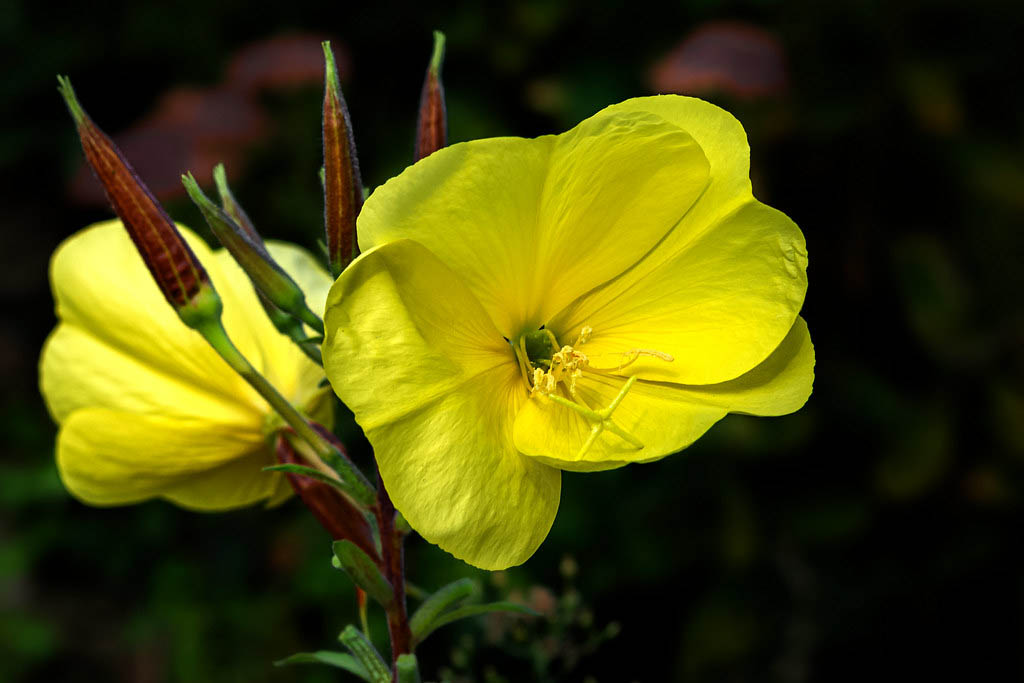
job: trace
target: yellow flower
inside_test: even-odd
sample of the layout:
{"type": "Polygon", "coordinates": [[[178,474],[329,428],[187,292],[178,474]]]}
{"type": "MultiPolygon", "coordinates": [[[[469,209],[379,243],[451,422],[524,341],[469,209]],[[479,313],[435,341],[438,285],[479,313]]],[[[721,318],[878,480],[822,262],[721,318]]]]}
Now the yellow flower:
{"type": "MultiPolygon", "coordinates": [[[[59,323],[47,340],[40,362],[41,389],[51,414],[60,425],[56,451],[59,470],[66,487],[79,499],[94,505],[127,504],[160,497],[191,509],[213,511],[282,500],[292,491],[285,477],[260,469],[275,462],[268,431],[279,425],[265,401],[217,355],[200,334],[186,327],[165,300],[119,220],[88,227],[62,243],[51,261],[51,280],[59,323]]],[[[331,408],[319,386],[324,372],[270,324],[246,276],[224,250],[211,251],[197,236],[182,228],[189,245],[206,268],[224,303],[223,323],[237,346],[284,396],[323,419],[331,408]]],[[[324,301],[331,280],[306,252],[289,244],[270,243],[271,254],[302,285],[315,309],[324,301]]]]}
{"type": "Polygon", "coordinates": [[[728,412],[778,416],[799,409],[811,393],[813,351],[805,323],[798,316],[806,290],[804,238],[791,219],[753,199],[749,179],[749,152],[742,126],[725,111],[697,99],[663,96],[630,100],[608,108],[564,134],[533,139],[503,138],[476,141],[441,149],[379,188],[366,202],[358,222],[361,256],[341,275],[328,296],[324,358],[328,377],[374,446],[382,478],[398,509],[425,538],[477,567],[498,569],[525,561],[547,535],[558,506],[561,470],[591,471],[656,460],[688,446],[728,412]]]}

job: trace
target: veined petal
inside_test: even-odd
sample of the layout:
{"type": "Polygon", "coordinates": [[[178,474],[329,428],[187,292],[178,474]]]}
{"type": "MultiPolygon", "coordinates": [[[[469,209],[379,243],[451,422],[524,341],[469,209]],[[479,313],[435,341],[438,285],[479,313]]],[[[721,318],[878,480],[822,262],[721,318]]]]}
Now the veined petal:
{"type": "Polygon", "coordinates": [[[475,566],[494,569],[516,565],[530,556],[548,532],[559,502],[560,472],[519,454],[512,445],[511,429],[517,405],[527,396],[512,350],[469,289],[447,266],[420,244],[401,239],[364,253],[343,272],[328,295],[324,365],[340,398],[351,408],[374,448],[382,479],[396,507],[423,537],[475,566]]]}
{"type": "MultiPolygon", "coordinates": [[[[281,477],[260,471],[275,460],[262,435],[269,406],[193,331],[184,326],[164,300],[120,223],[112,221],[86,229],[64,242],[53,258],[51,274],[60,323],[47,341],[40,363],[41,387],[52,415],[63,426],[58,437],[58,464],[68,488],[81,499],[96,504],[129,503],[160,496],[192,509],[219,510],[248,505],[268,498],[278,502],[289,489],[281,477]]],[[[319,385],[324,373],[271,325],[256,298],[249,280],[225,251],[211,252],[199,238],[183,229],[188,242],[207,269],[224,302],[224,324],[237,345],[283,394],[328,424],[331,407],[319,385]]],[[[291,267],[313,298],[310,304],[321,309],[330,280],[305,252],[295,247],[273,244],[269,249],[291,267]]]]}
{"type": "Polygon", "coordinates": [[[700,196],[708,182],[708,161],[689,133],[655,115],[643,112],[599,113],[565,134],[534,139],[496,138],[453,145],[434,153],[377,189],[364,206],[359,219],[360,246],[365,250],[396,239],[408,238],[420,242],[459,275],[487,311],[502,334],[512,339],[527,329],[535,329],[572,300],[629,268],[671,229],[700,196]]]}
{"type": "Polygon", "coordinates": [[[113,505],[137,502],[161,495],[186,502],[189,507],[211,510],[223,510],[251,504],[271,496],[278,484],[278,476],[263,472],[260,468],[274,461],[259,432],[239,430],[233,425],[218,425],[207,420],[186,419],[153,414],[143,415],[100,408],[84,408],[73,413],[63,424],[58,438],[57,453],[58,468],[66,487],[78,498],[93,505],[113,505]]]}
{"type": "MultiPolygon", "coordinates": [[[[650,462],[687,447],[729,412],[768,416],[786,414],[798,410],[810,396],[813,379],[814,353],[805,321],[799,317],[781,344],[759,365],[739,378],[715,385],[687,386],[661,382],[637,381],[611,416],[616,423],[644,443],[644,448],[637,448],[606,430],[581,458],[579,452],[590,432],[590,423],[573,410],[541,398],[532,398],[523,405],[517,417],[514,432],[516,448],[549,465],[575,471],[589,471],[614,468],[632,462],[650,462]]],[[[609,405],[623,387],[623,380],[586,372],[577,385],[578,394],[585,403],[596,410],[609,405]]]]}
{"type": "MultiPolygon", "coordinates": [[[[196,390],[220,397],[229,402],[243,402],[257,407],[259,398],[208,346],[199,334],[185,327],[164,299],[120,222],[113,220],[86,228],[63,242],[52,257],[50,275],[60,325],[70,325],[159,373],[176,377],[196,390]]],[[[53,367],[48,357],[55,347],[51,342],[45,350],[41,365],[43,393],[48,400],[62,390],[68,377],[86,385],[91,378],[76,373],[75,367],[53,367]]],[[[209,271],[211,253],[203,242],[189,233],[185,233],[191,247],[209,271]]],[[[89,405],[89,395],[82,391],[79,404],[66,405],[64,411],[89,405]]],[[[227,288],[218,281],[215,285],[219,291],[227,288]]]]}
{"type": "Polygon", "coordinates": [[[671,362],[643,355],[621,372],[625,375],[637,375],[642,379],[689,384],[712,384],[736,378],[765,359],[789,332],[801,307],[807,287],[806,270],[807,257],[803,236],[797,227],[785,214],[751,199],[655,268],[625,275],[629,287],[618,283],[580,299],[548,324],[558,338],[571,340],[585,324],[594,330],[584,349],[595,367],[617,367],[631,349],[656,350],[674,357],[671,362]]]}
{"type": "Polygon", "coordinates": [[[76,410],[102,406],[139,414],[150,413],[181,417],[205,417],[222,424],[233,424],[240,429],[260,430],[262,416],[248,403],[235,400],[225,392],[214,392],[195,386],[186,378],[163,367],[155,367],[140,360],[123,349],[110,345],[91,331],[71,323],[61,323],[51,334],[44,347],[40,363],[41,389],[54,420],[61,424],[76,410]]]}
{"type": "MultiPolygon", "coordinates": [[[[108,221],[78,232],[59,247],[51,262],[51,279],[60,323],[43,350],[40,366],[42,392],[55,419],[61,421],[78,408],[101,406],[135,412],[157,412],[167,415],[208,417],[211,421],[245,423],[258,426],[269,409],[263,400],[214,352],[198,333],[185,327],[164,300],[119,221],[108,221]]],[[[317,390],[322,371],[273,328],[259,304],[246,277],[225,251],[211,252],[199,238],[183,228],[183,234],[208,271],[225,304],[224,319],[227,330],[241,350],[288,397],[303,405],[317,390]]],[[[322,271],[318,278],[309,271],[303,277],[319,282],[320,293],[330,279],[322,271]]],[[[303,260],[294,247],[284,251],[296,261],[303,260]]]]}

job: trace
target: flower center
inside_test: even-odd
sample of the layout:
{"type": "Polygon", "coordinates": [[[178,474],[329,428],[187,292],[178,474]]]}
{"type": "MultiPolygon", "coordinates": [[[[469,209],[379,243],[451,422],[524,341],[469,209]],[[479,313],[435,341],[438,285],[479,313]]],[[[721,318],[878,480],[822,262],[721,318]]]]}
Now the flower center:
{"type": "Polygon", "coordinates": [[[541,396],[578,413],[591,423],[591,432],[576,457],[581,460],[605,428],[638,449],[645,447],[641,441],[614,422],[611,417],[637,379],[635,375],[625,379],[622,388],[609,405],[601,409],[592,409],[577,393],[577,381],[586,371],[622,380],[616,373],[632,364],[643,355],[671,362],[674,358],[666,353],[645,349],[632,349],[615,354],[620,362],[612,366],[600,367],[593,365],[589,356],[579,349],[589,341],[593,331],[591,327],[584,325],[574,344],[561,346],[553,333],[545,328],[526,333],[513,345],[519,367],[529,390],[530,397],[541,396]]]}

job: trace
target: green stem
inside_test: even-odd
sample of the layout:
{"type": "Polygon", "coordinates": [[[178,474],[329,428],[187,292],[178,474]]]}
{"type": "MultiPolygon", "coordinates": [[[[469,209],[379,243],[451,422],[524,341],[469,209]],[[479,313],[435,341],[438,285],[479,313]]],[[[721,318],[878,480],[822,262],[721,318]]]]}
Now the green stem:
{"type": "Polygon", "coordinates": [[[315,431],[297,409],[288,402],[249,362],[229,338],[220,320],[215,319],[197,328],[219,355],[260,394],[297,434],[309,444],[317,455],[329,463],[338,456],[334,447],[315,431]]]}
{"type": "Polygon", "coordinates": [[[318,335],[323,335],[325,332],[324,324],[321,318],[307,306],[303,303],[302,309],[297,313],[297,317],[316,331],[318,335]]]}

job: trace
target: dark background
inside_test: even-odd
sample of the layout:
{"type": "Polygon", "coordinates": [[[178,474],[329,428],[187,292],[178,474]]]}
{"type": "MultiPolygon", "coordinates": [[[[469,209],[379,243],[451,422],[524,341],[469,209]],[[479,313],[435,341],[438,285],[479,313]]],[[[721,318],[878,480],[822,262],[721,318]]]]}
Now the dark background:
{"type": "MultiPolygon", "coordinates": [[[[444,9],[409,3],[222,2],[185,5],[6,2],[0,9],[0,166],[0,436],[0,681],[345,681],[325,668],[274,669],[269,662],[293,652],[335,647],[335,636],[356,614],[347,580],[329,566],[329,539],[295,500],[279,509],[199,516],[160,502],[105,511],[80,505],[62,489],[52,460],[55,431],[36,389],[37,350],[55,322],[46,277],[48,256],[62,238],[109,215],[80,171],[81,154],[53,76],[68,73],[95,121],[119,138],[178,220],[199,227],[199,213],[175,191],[174,178],[189,168],[202,180],[217,159],[226,158],[237,194],[264,233],[313,246],[321,231],[318,65],[315,38],[336,41],[366,185],[378,185],[410,162],[416,105],[434,27],[449,34],[445,69],[451,139],[561,132],[608,103],[665,89],[700,95],[731,110],[750,134],[755,194],[794,218],[808,238],[810,287],[804,311],[817,351],[816,390],[804,410],[782,419],[727,418],[684,454],[607,473],[565,476],[561,510],[548,540],[526,565],[495,576],[475,571],[415,537],[408,545],[409,580],[431,589],[461,575],[477,577],[489,596],[526,600],[549,616],[536,621],[477,620],[432,636],[419,652],[426,676],[461,680],[782,681],[1021,677],[1024,672],[1024,581],[1021,530],[1024,523],[1024,267],[1024,71],[1020,57],[1024,4],[1006,2],[677,2],[456,3],[444,9]]],[[[366,451],[349,430],[350,448],[366,451]]]]}

